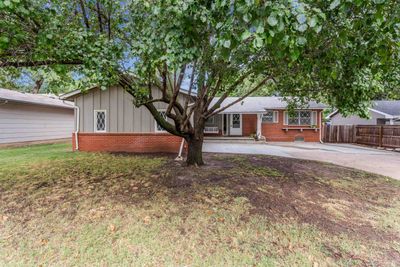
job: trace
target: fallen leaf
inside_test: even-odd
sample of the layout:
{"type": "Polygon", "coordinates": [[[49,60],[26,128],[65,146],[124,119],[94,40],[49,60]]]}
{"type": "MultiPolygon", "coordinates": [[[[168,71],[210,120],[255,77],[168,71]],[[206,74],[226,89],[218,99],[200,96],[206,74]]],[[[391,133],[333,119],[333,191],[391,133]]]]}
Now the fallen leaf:
{"type": "Polygon", "coordinates": [[[0,223],[5,223],[8,219],[9,217],[5,215],[1,215],[3,216],[0,216],[0,223]]]}
{"type": "Polygon", "coordinates": [[[114,224],[110,224],[108,227],[108,230],[111,232],[115,232],[116,230],[116,226],[114,224]]]}
{"type": "Polygon", "coordinates": [[[149,216],[145,216],[143,220],[145,224],[149,224],[151,221],[151,217],[149,216]]]}

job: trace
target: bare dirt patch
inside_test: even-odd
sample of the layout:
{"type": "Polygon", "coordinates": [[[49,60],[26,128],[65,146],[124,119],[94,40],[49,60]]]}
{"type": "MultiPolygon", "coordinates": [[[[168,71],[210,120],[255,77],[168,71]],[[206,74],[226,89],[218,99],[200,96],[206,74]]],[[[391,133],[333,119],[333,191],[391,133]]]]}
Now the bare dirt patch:
{"type": "MultiPolygon", "coordinates": [[[[183,202],[190,206],[191,198],[187,196],[196,194],[197,187],[192,185],[213,186],[219,186],[227,189],[232,198],[243,197],[248,198],[252,206],[250,215],[258,214],[277,222],[288,219],[293,219],[299,222],[317,226],[320,230],[334,235],[345,234],[362,242],[395,243],[400,242],[400,234],[397,229],[379,228],[369,215],[380,209],[384,209],[400,199],[400,187],[398,182],[381,176],[331,164],[305,160],[298,160],[276,157],[262,156],[214,154],[206,154],[205,159],[208,165],[201,167],[190,167],[189,171],[180,164],[169,162],[164,170],[164,178],[162,184],[171,189],[171,200],[183,202]],[[177,198],[176,190],[182,193],[182,189],[185,193],[183,198],[177,198]]],[[[400,263],[400,252],[395,249],[388,248],[387,255],[400,263]]],[[[334,257],[340,257],[341,253],[337,252],[327,245],[327,249],[333,251],[334,257]]]]}

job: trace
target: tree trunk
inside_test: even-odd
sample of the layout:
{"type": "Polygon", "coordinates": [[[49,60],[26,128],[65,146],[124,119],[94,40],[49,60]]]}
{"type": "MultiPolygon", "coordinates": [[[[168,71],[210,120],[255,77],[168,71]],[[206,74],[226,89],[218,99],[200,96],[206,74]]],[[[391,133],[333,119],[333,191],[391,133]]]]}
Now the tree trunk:
{"type": "Polygon", "coordinates": [[[187,165],[195,165],[199,166],[204,164],[202,156],[202,151],[204,136],[205,120],[202,116],[201,111],[202,113],[202,105],[198,105],[194,111],[193,118],[194,133],[185,138],[188,145],[188,153],[186,161],[187,165]]]}
{"type": "Polygon", "coordinates": [[[199,166],[204,164],[202,156],[203,136],[204,135],[200,136],[193,136],[186,138],[186,141],[188,145],[188,151],[186,163],[189,165],[195,165],[199,166]]]}

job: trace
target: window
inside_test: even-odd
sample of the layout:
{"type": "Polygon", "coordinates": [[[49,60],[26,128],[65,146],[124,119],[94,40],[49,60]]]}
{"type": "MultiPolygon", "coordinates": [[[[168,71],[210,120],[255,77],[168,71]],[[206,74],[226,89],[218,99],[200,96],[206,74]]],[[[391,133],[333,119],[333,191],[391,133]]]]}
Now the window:
{"type": "MultiPolygon", "coordinates": [[[[165,132],[166,130],[160,125],[159,125],[157,121],[155,121],[155,131],[158,132],[165,132]]],[[[159,111],[159,114],[166,120],[167,120],[166,111],[159,111]]]]}
{"type": "Polygon", "coordinates": [[[290,112],[285,112],[285,124],[288,125],[315,125],[316,123],[316,112],[314,111],[309,111],[302,110],[298,111],[290,112]]]}
{"type": "Polygon", "coordinates": [[[94,113],[94,131],[97,132],[106,132],[106,110],[95,110],[94,113]]]}
{"type": "Polygon", "coordinates": [[[206,122],[207,125],[215,125],[216,124],[216,120],[215,116],[211,116],[213,117],[208,118],[206,122]]]}
{"type": "Polygon", "coordinates": [[[262,122],[265,123],[277,123],[278,121],[278,111],[267,111],[266,113],[262,114],[262,122]]]}

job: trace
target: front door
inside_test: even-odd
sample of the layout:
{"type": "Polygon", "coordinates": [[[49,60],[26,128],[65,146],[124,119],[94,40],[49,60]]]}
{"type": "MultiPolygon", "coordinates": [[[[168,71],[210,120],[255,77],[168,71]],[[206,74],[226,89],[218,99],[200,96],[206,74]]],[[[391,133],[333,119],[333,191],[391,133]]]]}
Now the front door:
{"type": "Polygon", "coordinates": [[[242,135],[242,114],[230,114],[230,135],[242,135]]]}

